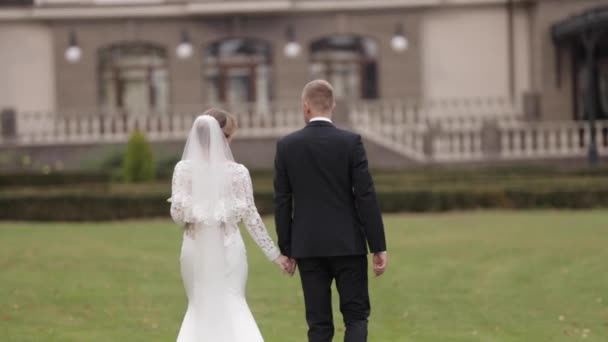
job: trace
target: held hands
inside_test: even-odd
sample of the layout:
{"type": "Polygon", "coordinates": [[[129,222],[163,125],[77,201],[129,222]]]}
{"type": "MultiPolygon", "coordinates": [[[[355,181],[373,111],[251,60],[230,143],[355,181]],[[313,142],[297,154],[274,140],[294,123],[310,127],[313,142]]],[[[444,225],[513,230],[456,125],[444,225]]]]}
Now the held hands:
{"type": "Polygon", "coordinates": [[[290,266],[288,270],[287,271],[291,277],[292,276],[293,276],[297,268],[297,263],[296,259],[292,258],[290,258],[290,266]]]}
{"type": "Polygon", "coordinates": [[[385,252],[378,252],[380,253],[375,253],[373,256],[373,270],[376,276],[381,276],[385,271],[387,266],[388,260],[387,253],[385,252]]]}
{"type": "Polygon", "coordinates": [[[297,265],[296,261],[283,255],[278,256],[273,262],[278,265],[281,270],[290,276],[292,276],[295,272],[297,265]]]}

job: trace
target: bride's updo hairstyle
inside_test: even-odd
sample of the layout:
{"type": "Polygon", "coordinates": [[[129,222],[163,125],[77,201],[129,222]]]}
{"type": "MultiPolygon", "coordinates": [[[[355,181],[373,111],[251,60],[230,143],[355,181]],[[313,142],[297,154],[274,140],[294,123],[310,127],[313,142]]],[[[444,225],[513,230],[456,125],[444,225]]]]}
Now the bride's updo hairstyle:
{"type": "Polygon", "coordinates": [[[215,108],[212,108],[203,113],[203,115],[209,115],[217,120],[224,134],[227,139],[233,135],[237,128],[237,121],[235,117],[227,112],[223,110],[215,108]]]}

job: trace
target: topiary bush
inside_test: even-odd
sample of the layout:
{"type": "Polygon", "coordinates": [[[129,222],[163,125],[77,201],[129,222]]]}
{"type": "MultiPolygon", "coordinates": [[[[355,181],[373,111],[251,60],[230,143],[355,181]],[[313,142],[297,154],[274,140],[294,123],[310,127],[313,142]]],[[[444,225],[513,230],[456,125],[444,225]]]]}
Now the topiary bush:
{"type": "Polygon", "coordinates": [[[136,183],[150,181],[155,178],[156,167],[152,150],[144,135],[140,131],[135,131],[129,139],[125,156],[123,162],[123,173],[124,181],[132,183],[136,183]]]}

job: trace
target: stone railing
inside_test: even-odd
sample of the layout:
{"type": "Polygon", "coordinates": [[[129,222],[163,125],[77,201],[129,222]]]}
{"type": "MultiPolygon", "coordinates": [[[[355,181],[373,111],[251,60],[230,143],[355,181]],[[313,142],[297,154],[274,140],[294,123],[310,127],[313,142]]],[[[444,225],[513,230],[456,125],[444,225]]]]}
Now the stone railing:
{"type": "MultiPolygon", "coordinates": [[[[571,121],[559,122],[539,122],[521,121],[501,122],[487,121],[462,125],[440,125],[429,137],[433,145],[432,152],[429,156],[430,161],[443,162],[540,159],[583,157],[587,155],[591,138],[590,129],[588,123],[571,121]]],[[[608,121],[598,121],[595,130],[596,134],[595,141],[599,154],[608,153],[608,121]]]]}
{"type": "MultiPolygon", "coordinates": [[[[11,120],[3,120],[7,122],[14,122],[12,129],[3,129],[4,133],[0,135],[0,145],[32,146],[39,145],[120,143],[126,142],[133,131],[139,130],[145,133],[147,138],[152,142],[185,140],[195,118],[199,113],[184,113],[169,115],[136,115],[114,114],[87,114],[83,112],[72,115],[65,115],[38,112],[36,113],[19,113],[11,120]]],[[[260,113],[256,105],[247,105],[229,108],[237,117],[240,124],[236,138],[279,137],[302,127],[302,116],[299,108],[292,104],[271,104],[264,113],[260,113]]]]}
{"type": "Polygon", "coordinates": [[[350,121],[353,128],[367,138],[384,147],[420,162],[426,161],[427,157],[425,151],[425,140],[428,133],[428,125],[418,117],[419,114],[409,108],[398,106],[396,103],[392,105],[384,104],[379,107],[364,105],[355,108],[350,113],[350,121]]]}
{"type": "MultiPolygon", "coordinates": [[[[500,158],[505,159],[518,159],[564,157],[585,156],[588,150],[591,140],[591,132],[588,122],[514,122],[512,123],[504,123],[499,126],[500,132],[500,158]]],[[[597,121],[595,129],[595,141],[599,154],[608,153],[608,121],[597,121]]]]}
{"type": "Polygon", "coordinates": [[[465,160],[478,160],[484,158],[484,145],[483,136],[484,128],[483,121],[474,121],[461,123],[433,124],[428,138],[431,146],[429,153],[429,159],[436,161],[445,161],[445,162],[465,160]]]}
{"type": "MultiPolygon", "coordinates": [[[[486,101],[484,105],[468,103],[471,111],[448,111],[446,106],[439,106],[445,111],[443,117],[432,107],[402,102],[367,102],[350,104],[345,123],[369,140],[408,159],[421,163],[448,163],[498,161],[584,157],[588,151],[591,135],[588,123],[572,121],[556,122],[525,120],[508,109],[507,105],[499,112],[500,106],[486,101]]],[[[3,111],[0,123],[0,146],[82,145],[126,142],[133,131],[138,130],[143,131],[151,142],[174,141],[183,141],[188,133],[196,114],[186,111],[178,114],[151,115],[99,114],[58,115],[51,113],[14,113],[3,111]]],[[[263,108],[258,105],[246,105],[229,108],[239,119],[239,128],[236,138],[264,138],[275,139],[303,126],[300,105],[292,103],[273,103],[263,108]]],[[[596,127],[596,144],[600,155],[608,153],[608,122],[598,121],[596,127]]]]}
{"type": "Polygon", "coordinates": [[[454,99],[430,101],[368,101],[355,103],[352,107],[351,118],[354,127],[369,139],[407,157],[420,162],[472,160],[482,159],[487,155],[483,153],[482,138],[488,122],[501,123],[521,122],[522,117],[516,106],[506,99],[498,98],[479,98],[477,99],[454,99]]]}
{"type": "MultiPolygon", "coordinates": [[[[449,110],[450,106],[440,105],[441,111],[428,106],[398,102],[377,104],[371,103],[364,103],[356,105],[351,113],[351,120],[355,129],[369,139],[408,158],[421,162],[436,163],[542,159],[586,157],[591,139],[591,131],[587,122],[567,121],[558,122],[525,120],[505,102],[503,106],[494,106],[501,103],[484,101],[480,107],[471,102],[470,111],[449,110]]],[[[598,121],[595,130],[595,142],[600,155],[608,153],[608,121],[598,121]]],[[[458,105],[451,108],[465,107],[458,105]]]]}
{"type": "Polygon", "coordinates": [[[371,113],[374,115],[381,115],[385,117],[393,117],[407,123],[433,123],[438,122],[452,124],[465,124],[468,122],[477,122],[481,120],[491,119],[495,119],[499,121],[511,121],[523,118],[522,112],[517,105],[507,99],[501,98],[467,98],[432,100],[420,101],[416,100],[376,101],[366,101],[356,102],[352,104],[352,111],[359,113],[371,113]]]}

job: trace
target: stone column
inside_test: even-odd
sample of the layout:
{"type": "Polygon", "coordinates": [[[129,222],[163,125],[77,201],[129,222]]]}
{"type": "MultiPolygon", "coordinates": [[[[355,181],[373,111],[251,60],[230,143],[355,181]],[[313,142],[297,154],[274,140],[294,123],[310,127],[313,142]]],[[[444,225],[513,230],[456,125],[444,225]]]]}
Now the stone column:
{"type": "Polygon", "coordinates": [[[485,120],[481,128],[482,132],[481,137],[481,146],[484,157],[484,159],[494,159],[498,158],[502,149],[500,135],[500,131],[497,120],[485,120]]]}

